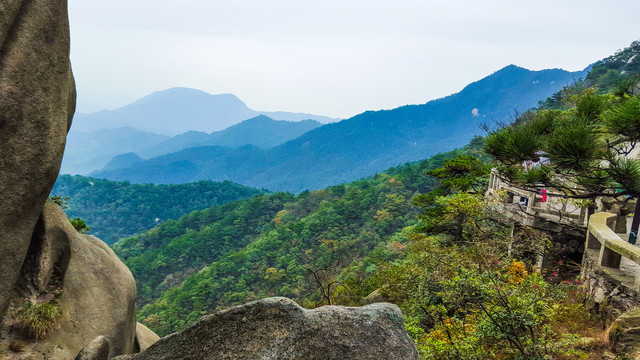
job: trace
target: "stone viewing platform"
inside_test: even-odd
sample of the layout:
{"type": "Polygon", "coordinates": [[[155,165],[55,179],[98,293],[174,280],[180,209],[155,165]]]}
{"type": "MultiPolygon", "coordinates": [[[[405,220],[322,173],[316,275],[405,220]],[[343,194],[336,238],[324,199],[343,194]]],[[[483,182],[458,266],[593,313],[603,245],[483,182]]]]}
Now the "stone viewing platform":
{"type": "Polygon", "coordinates": [[[497,170],[492,169],[486,197],[492,210],[521,225],[559,234],[563,236],[568,235],[579,241],[574,247],[577,252],[582,253],[580,264],[580,278],[583,289],[600,308],[604,309],[611,320],[640,306],[640,246],[628,243],[631,219],[630,215],[635,207],[636,200],[622,201],[618,198],[608,197],[597,197],[591,204],[542,193],[538,188],[534,189],[514,186],[504,179],[497,170]]]}
{"type": "Polygon", "coordinates": [[[580,202],[544,193],[537,189],[531,189],[516,187],[505,181],[497,170],[492,169],[486,198],[491,200],[491,208],[495,211],[525,226],[553,232],[569,231],[581,236],[587,227],[588,219],[588,206],[581,206],[580,202]]]}
{"type": "Polygon", "coordinates": [[[635,200],[621,201],[614,198],[597,198],[592,205],[594,214],[589,215],[589,206],[579,206],[580,202],[573,202],[569,199],[547,195],[545,200],[542,192],[537,189],[529,189],[514,186],[503,179],[497,169],[492,169],[486,197],[490,200],[490,206],[493,210],[522,225],[542,230],[568,234],[585,239],[581,273],[582,280],[591,281],[591,285],[586,284],[587,290],[595,296],[597,301],[611,293],[616,291],[628,294],[640,302],[640,246],[630,244],[628,240],[631,217],[628,217],[635,205],[635,200]],[[603,285],[603,280],[597,280],[598,286],[592,281],[595,277],[605,279],[609,289],[605,291],[595,290],[603,285]],[[619,290],[613,291],[612,285],[619,290]]]}

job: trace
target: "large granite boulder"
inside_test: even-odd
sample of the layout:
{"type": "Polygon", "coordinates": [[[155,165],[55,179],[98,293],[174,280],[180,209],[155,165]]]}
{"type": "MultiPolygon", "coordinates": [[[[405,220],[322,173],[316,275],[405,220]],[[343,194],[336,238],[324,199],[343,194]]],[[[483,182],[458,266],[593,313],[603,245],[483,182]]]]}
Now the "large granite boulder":
{"type": "MultiPolygon", "coordinates": [[[[99,336],[104,337],[100,344],[108,343],[108,357],[135,352],[136,323],[135,314],[136,286],[132,274],[107,245],[96,237],[79,234],[73,227],[60,207],[52,203],[47,203],[35,230],[19,283],[19,296],[14,299],[0,330],[0,358],[25,359],[72,359],[87,345],[99,336]],[[19,316],[13,314],[27,303],[53,303],[64,311],[65,315],[51,332],[39,339],[34,339],[20,330],[19,316]],[[11,344],[22,343],[22,351],[13,351],[11,344]]],[[[93,348],[104,352],[104,344],[93,348]]]]}
{"type": "Polygon", "coordinates": [[[66,136],[75,107],[75,88],[69,60],[70,42],[66,0],[1,0],[0,5],[0,196],[2,202],[0,209],[0,288],[0,316],[5,313],[29,246],[31,236],[45,201],[57,177],[64,149],[66,136]]]}
{"type": "Polygon", "coordinates": [[[361,359],[406,360],[418,359],[417,351],[413,342],[407,335],[399,309],[395,305],[384,303],[374,304],[359,308],[327,306],[312,310],[303,309],[288,298],[269,298],[232,308],[204,317],[191,327],[163,338],[143,352],[133,355],[116,357],[120,360],[171,360],[244,359],[276,359],[280,360],[295,359],[315,360],[344,359],[357,360],[361,359]]]}

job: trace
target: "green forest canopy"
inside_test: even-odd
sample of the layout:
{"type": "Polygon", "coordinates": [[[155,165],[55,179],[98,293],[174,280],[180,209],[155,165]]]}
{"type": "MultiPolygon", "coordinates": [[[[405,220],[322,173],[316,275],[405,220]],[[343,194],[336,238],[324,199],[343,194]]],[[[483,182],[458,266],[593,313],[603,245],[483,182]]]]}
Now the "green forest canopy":
{"type": "Polygon", "coordinates": [[[109,245],[120,239],[151,228],[168,219],[174,219],[196,210],[203,209],[215,204],[220,204],[245,198],[261,193],[259,190],[243,186],[227,181],[221,182],[201,181],[187,184],[171,185],[136,184],[80,176],[60,175],[51,193],[52,196],[69,197],[65,211],[70,218],[79,218],[85,221],[91,231],[87,232],[100,238],[109,245]]]}

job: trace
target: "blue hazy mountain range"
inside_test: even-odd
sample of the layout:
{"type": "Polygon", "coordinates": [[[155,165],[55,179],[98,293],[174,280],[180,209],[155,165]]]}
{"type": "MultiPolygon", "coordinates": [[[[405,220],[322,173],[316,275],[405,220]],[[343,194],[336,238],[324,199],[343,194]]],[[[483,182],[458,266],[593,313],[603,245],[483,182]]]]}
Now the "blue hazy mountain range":
{"type": "Polygon", "coordinates": [[[106,169],[114,169],[114,163],[116,167],[133,166],[133,160],[139,157],[145,159],[195,146],[210,145],[224,146],[232,148],[250,144],[262,148],[270,148],[295,138],[310,130],[323,125],[315,120],[292,121],[276,120],[260,115],[229,127],[224,130],[211,133],[188,131],[182,134],[171,137],[127,127],[123,127],[112,129],[103,129],[87,133],[74,130],[69,132],[65,153],[60,173],[85,175],[109,165],[106,169]],[[126,156],[118,156],[122,154],[129,154],[126,156]],[[136,153],[134,158],[131,153],[136,153]]]}
{"type": "Polygon", "coordinates": [[[169,136],[144,131],[129,127],[120,127],[113,129],[102,129],[90,132],[84,132],[72,130],[68,133],[64,156],[61,167],[61,174],[87,174],[103,167],[115,156],[124,152],[136,152],[144,150],[170,138],[169,136]]]}
{"type": "Polygon", "coordinates": [[[297,138],[269,149],[263,149],[250,145],[234,148],[215,146],[198,146],[136,162],[134,166],[111,164],[111,170],[95,172],[91,176],[119,180],[128,180],[134,183],[185,183],[202,179],[213,180],[229,180],[248,186],[296,192],[308,189],[317,189],[374,174],[397,164],[423,159],[436,153],[461,147],[476,135],[482,134],[480,124],[507,120],[515,114],[533,107],[562,88],[585,76],[587,71],[570,72],[559,69],[533,71],[511,65],[465,87],[458,93],[419,105],[408,105],[391,110],[369,111],[339,122],[327,124],[307,132],[297,138]]]}
{"type": "Polygon", "coordinates": [[[278,112],[264,112],[252,110],[242,101],[233,94],[225,94],[213,95],[200,90],[185,88],[172,88],[166,90],[155,92],[123,107],[113,110],[105,110],[89,114],[78,114],[74,117],[72,129],[83,132],[91,132],[102,129],[111,129],[121,127],[132,127],[137,129],[155,133],[173,136],[189,131],[196,131],[208,133],[222,130],[240,122],[260,115],[264,115],[276,120],[296,121],[307,120],[314,120],[325,123],[341,120],[322,116],[300,113],[278,112]]]}
{"type": "Polygon", "coordinates": [[[198,146],[213,145],[229,147],[236,147],[244,145],[252,145],[266,149],[279,145],[289,140],[296,138],[306,132],[323,125],[315,120],[288,121],[274,120],[264,115],[260,115],[237,124],[220,131],[209,134],[203,132],[191,131],[175,136],[147,149],[138,153],[143,158],[149,158],[178,151],[186,148],[198,146]]]}

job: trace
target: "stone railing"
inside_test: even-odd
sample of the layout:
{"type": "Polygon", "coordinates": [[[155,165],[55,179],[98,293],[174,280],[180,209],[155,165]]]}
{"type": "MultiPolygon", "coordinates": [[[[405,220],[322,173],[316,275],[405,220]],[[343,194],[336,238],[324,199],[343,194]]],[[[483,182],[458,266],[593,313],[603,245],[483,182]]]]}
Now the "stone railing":
{"type": "MultiPolygon", "coordinates": [[[[616,224],[617,215],[605,212],[600,212],[595,214],[591,215],[588,227],[586,243],[586,249],[599,251],[598,263],[601,267],[605,267],[619,269],[623,257],[630,260],[636,264],[640,264],[640,249],[624,240],[614,231],[616,224]]],[[[636,276],[636,286],[640,285],[640,277],[636,276]]]]}
{"type": "Polygon", "coordinates": [[[570,225],[585,228],[588,222],[588,206],[579,206],[566,199],[561,198],[557,196],[548,195],[546,201],[543,201],[542,194],[537,191],[528,190],[515,187],[501,179],[499,172],[494,168],[491,173],[487,194],[487,197],[491,198],[496,202],[512,209],[504,209],[511,212],[513,217],[522,217],[521,222],[526,223],[525,217],[536,217],[542,220],[553,222],[559,224],[570,225]]]}
{"type": "Polygon", "coordinates": [[[626,222],[618,215],[611,212],[598,212],[591,215],[586,234],[583,256],[580,267],[580,279],[582,283],[582,290],[597,304],[606,306],[601,313],[603,321],[611,320],[621,312],[625,312],[640,306],[640,248],[627,242],[628,232],[621,229],[625,227],[620,225],[621,221],[626,222]],[[621,231],[615,231],[616,227],[621,231]]]}

